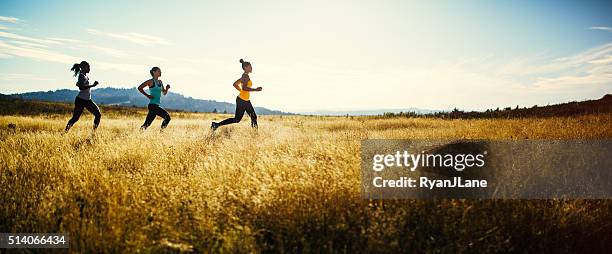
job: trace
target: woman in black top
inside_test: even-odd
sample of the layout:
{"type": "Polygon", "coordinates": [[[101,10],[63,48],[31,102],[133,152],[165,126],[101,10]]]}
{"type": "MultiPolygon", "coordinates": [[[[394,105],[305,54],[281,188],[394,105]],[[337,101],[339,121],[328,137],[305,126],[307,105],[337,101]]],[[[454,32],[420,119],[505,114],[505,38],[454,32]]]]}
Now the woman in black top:
{"type": "Polygon", "coordinates": [[[213,121],[211,124],[211,128],[214,132],[218,127],[225,125],[232,124],[240,122],[245,112],[250,116],[251,120],[251,126],[258,129],[257,116],[250,100],[250,92],[255,92],[262,91],[262,87],[252,88],[252,82],[248,74],[252,72],[252,67],[251,63],[240,59],[241,66],[244,72],[241,78],[237,80],[233,83],[234,88],[241,93],[236,97],[236,108],[234,117],[226,119],[218,123],[213,121]]]}
{"type": "Polygon", "coordinates": [[[101,114],[99,109],[97,105],[91,100],[91,95],[90,88],[99,85],[98,81],[96,81],[90,86],[88,74],[90,70],[90,66],[85,60],[80,63],[74,64],[70,71],[74,71],[74,76],[78,76],[78,80],[76,84],[80,90],[75,100],[75,105],[72,118],[68,122],[64,131],[68,131],[79,119],[84,109],[86,109],[94,115],[94,131],[98,127],[101,118],[101,114]]]}

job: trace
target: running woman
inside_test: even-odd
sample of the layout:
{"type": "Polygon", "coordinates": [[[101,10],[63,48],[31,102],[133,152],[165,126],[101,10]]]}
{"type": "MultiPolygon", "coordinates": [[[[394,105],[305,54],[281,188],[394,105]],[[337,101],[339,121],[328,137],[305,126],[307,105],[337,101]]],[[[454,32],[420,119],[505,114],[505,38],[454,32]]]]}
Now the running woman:
{"type": "Polygon", "coordinates": [[[161,75],[161,71],[159,67],[153,67],[150,71],[152,78],[142,83],[137,89],[145,96],[150,99],[148,106],[148,114],[143,125],[141,127],[142,131],[143,130],[147,129],[152,123],[156,116],[160,116],[164,119],[161,126],[162,130],[166,128],[171,119],[167,111],[160,107],[160,101],[162,92],[165,96],[170,88],[170,85],[165,85],[165,90],[162,81],[158,79],[161,75]],[[149,89],[149,95],[143,90],[146,85],[149,89]]]}
{"type": "Polygon", "coordinates": [[[250,101],[250,92],[262,91],[262,87],[252,88],[252,82],[248,74],[252,72],[252,66],[250,62],[247,62],[240,58],[240,63],[242,64],[242,68],[244,72],[241,78],[237,80],[233,83],[234,88],[239,91],[239,95],[236,98],[236,104],[235,117],[226,119],[218,123],[213,121],[210,128],[214,131],[219,127],[224,125],[236,123],[240,122],[243,117],[245,110],[249,116],[251,120],[251,125],[254,129],[258,127],[257,120],[257,116],[253,107],[250,101]]]}
{"type": "Polygon", "coordinates": [[[94,131],[98,127],[101,118],[101,114],[99,109],[97,105],[92,101],[91,96],[90,88],[99,85],[98,81],[95,81],[91,86],[90,84],[88,75],[87,75],[90,71],[90,66],[88,62],[84,61],[80,63],[75,63],[71,69],[74,73],[74,77],[78,76],[78,79],[76,85],[80,90],[78,94],[75,99],[75,105],[72,118],[68,122],[64,131],[68,131],[79,119],[84,109],[86,109],[94,115],[94,126],[93,124],[94,131]]]}

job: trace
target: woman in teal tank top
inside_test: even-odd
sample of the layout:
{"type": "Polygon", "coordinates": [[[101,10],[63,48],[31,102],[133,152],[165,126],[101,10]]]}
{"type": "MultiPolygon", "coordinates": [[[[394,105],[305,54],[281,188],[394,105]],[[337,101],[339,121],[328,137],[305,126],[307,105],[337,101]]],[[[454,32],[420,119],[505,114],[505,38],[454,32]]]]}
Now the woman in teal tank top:
{"type": "Polygon", "coordinates": [[[159,67],[153,67],[150,71],[152,78],[142,83],[137,89],[150,100],[148,107],[149,112],[148,113],[144,123],[141,127],[143,130],[148,128],[154,120],[156,116],[160,116],[164,119],[161,126],[162,129],[166,128],[171,119],[167,111],[160,107],[160,102],[162,94],[167,95],[170,85],[168,85],[164,88],[162,81],[158,79],[161,75],[161,71],[159,67]],[[146,85],[149,89],[149,95],[143,90],[146,85]]]}
{"type": "Polygon", "coordinates": [[[160,105],[160,101],[162,93],[161,81],[152,79],[153,83],[153,84],[152,88],[150,85],[149,89],[149,93],[151,97],[149,105],[150,104],[160,105]]]}

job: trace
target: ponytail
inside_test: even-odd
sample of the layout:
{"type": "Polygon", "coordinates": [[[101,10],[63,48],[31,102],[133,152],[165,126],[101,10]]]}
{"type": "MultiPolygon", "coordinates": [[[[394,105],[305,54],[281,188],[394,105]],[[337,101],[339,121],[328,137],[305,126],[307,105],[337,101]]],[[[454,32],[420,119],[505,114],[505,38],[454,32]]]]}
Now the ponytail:
{"type": "Polygon", "coordinates": [[[242,67],[243,71],[246,67],[251,65],[250,62],[245,61],[242,59],[239,60],[239,61],[242,65],[242,67]]]}
{"type": "Polygon", "coordinates": [[[77,63],[76,62],[70,70],[74,72],[74,76],[77,76],[80,72],[81,71],[80,64],[77,63]]]}
{"type": "Polygon", "coordinates": [[[89,66],[89,63],[85,61],[80,62],[82,63],[75,63],[70,70],[74,72],[74,76],[75,76],[79,75],[84,67],[89,66]]]}

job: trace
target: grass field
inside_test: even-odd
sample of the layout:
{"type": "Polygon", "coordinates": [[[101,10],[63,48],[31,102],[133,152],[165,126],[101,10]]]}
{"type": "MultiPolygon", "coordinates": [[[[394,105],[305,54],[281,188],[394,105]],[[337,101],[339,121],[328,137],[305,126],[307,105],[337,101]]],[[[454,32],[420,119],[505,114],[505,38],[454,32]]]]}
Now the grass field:
{"type": "Polygon", "coordinates": [[[166,131],[159,132],[160,118],[145,132],[138,131],[146,112],[142,111],[135,115],[105,113],[100,129],[94,135],[90,129],[92,118],[87,112],[69,133],[62,134],[69,115],[17,116],[0,116],[0,232],[68,232],[72,252],[292,252],[584,252],[599,252],[612,248],[612,202],[605,200],[432,200],[365,200],[360,198],[360,140],[370,138],[459,139],[595,139],[612,137],[612,114],[551,118],[462,120],[411,118],[261,116],[259,131],[250,130],[248,116],[240,124],[221,128],[212,135],[209,130],[210,121],[229,116],[213,114],[172,113],[173,119],[166,131]]]}

